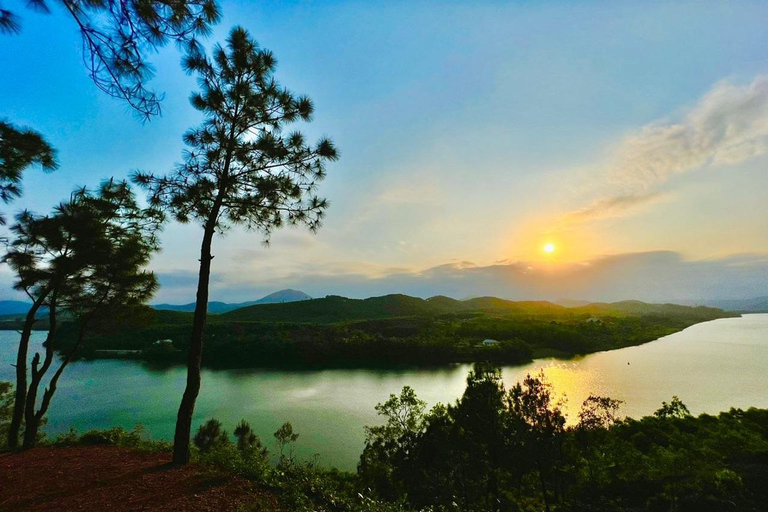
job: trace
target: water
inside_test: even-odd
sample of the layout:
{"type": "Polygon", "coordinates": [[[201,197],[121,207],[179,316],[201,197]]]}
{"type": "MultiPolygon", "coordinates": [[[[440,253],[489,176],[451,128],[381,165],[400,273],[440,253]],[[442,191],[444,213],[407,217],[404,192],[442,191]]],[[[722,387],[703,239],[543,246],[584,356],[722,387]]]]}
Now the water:
{"type": "MultiPolygon", "coordinates": [[[[507,387],[542,368],[557,393],[566,397],[566,410],[573,421],[583,400],[591,393],[623,400],[622,413],[635,417],[650,414],[673,395],[678,395],[693,413],[716,413],[734,407],[768,407],[768,314],[755,314],[703,323],[645,345],[594,354],[572,360],[541,359],[527,365],[504,368],[503,376],[507,387]]],[[[204,370],[202,391],[196,408],[195,427],[212,416],[222,421],[230,432],[241,418],[248,420],[268,447],[274,447],[272,434],[284,421],[290,421],[300,436],[296,452],[305,457],[319,452],[321,464],[353,470],[363,447],[363,426],[378,423],[374,406],[408,384],[430,404],[452,402],[462,394],[469,365],[457,365],[446,369],[279,371],[251,370],[204,370]]],[[[46,432],[55,435],[73,427],[81,430],[119,425],[128,428],[141,421],[154,438],[172,439],[176,412],[185,381],[185,369],[178,367],[159,369],[131,360],[103,360],[72,363],[62,376],[50,410],[46,432]]],[[[0,380],[14,381],[13,367],[19,334],[12,331],[0,331],[0,380]]],[[[36,332],[33,337],[37,351],[45,333],[36,332]]]]}

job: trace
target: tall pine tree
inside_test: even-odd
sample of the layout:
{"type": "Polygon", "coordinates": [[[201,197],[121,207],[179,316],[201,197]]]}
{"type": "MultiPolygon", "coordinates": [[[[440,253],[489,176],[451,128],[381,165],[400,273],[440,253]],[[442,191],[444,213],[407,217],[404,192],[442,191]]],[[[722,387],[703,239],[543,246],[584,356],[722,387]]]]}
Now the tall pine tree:
{"type": "Polygon", "coordinates": [[[276,63],[272,53],[259,47],[244,29],[235,26],[227,40],[226,47],[216,46],[210,58],[199,50],[189,53],[183,62],[187,72],[197,74],[200,91],[192,95],[191,104],[205,115],[204,124],[185,133],[184,140],[189,147],[184,162],[168,175],[161,176],[139,173],[133,179],[149,189],[152,204],[170,211],[178,221],[199,223],[203,227],[198,283],[192,333],[189,346],[187,383],[178,412],[174,443],[174,463],[185,464],[189,461],[189,444],[192,418],[201,380],[200,371],[209,292],[213,237],[237,224],[259,232],[268,239],[272,231],[286,224],[303,224],[316,231],[329,202],[314,195],[317,183],[325,177],[325,162],[337,159],[337,152],[330,140],[324,138],[313,144],[308,143],[300,132],[284,132],[293,121],[311,121],[313,106],[309,98],[295,95],[278,84],[273,75],[276,63]]]}

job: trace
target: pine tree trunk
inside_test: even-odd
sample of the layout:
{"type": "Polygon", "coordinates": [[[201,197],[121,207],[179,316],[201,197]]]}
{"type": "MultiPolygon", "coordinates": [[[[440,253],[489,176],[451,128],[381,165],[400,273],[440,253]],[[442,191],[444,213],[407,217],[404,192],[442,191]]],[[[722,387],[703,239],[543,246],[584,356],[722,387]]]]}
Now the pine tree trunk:
{"type": "Polygon", "coordinates": [[[33,359],[31,370],[31,379],[27,393],[25,409],[24,413],[25,419],[25,425],[22,449],[29,449],[35,446],[40,423],[44,413],[36,413],[35,409],[38,390],[43,378],[50,366],[53,360],[55,350],[54,343],[57,327],[56,304],[55,293],[49,309],[49,330],[45,345],[45,356],[42,366],[38,368],[40,361],[40,356],[37,352],[33,359]]]}
{"type": "Polygon", "coordinates": [[[14,449],[18,447],[19,437],[21,426],[25,411],[27,387],[27,360],[29,343],[33,326],[35,322],[35,317],[45,298],[45,295],[41,295],[33,304],[30,310],[28,311],[22,331],[17,354],[16,367],[16,384],[14,405],[7,443],[9,448],[14,449]]]}
{"type": "MultiPolygon", "coordinates": [[[[201,377],[201,367],[204,331],[207,315],[210,273],[212,256],[211,251],[212,240],[214,233],[214,223],[209,221],[206,225],[201,247],[200,266],[192,333],[188,351],[188,369],[186,386],[178,412],[174,439],[173,464],[184,465],[188,463],[190,458],[190,447],[191,427],[195,404],[200,389],[201,377]]],[[[217,218],[218,211],[212,218],[217,218]]]]}

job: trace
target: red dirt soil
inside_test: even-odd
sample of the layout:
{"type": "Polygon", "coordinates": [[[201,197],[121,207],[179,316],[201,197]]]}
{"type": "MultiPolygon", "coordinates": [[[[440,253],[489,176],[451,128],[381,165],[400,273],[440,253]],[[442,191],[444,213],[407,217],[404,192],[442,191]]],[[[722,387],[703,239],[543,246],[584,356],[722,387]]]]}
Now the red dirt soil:
{"type": "Polygon", "coordinates": [[[146,453],[108,446],[43,447],[16,454],[0,454],[0,512],[55,511],[80,511],[84,512],[125,511],[223,512],[279,510],[275,497],[252,486],[250,482],[242,479],[207,475],[198,466],[174,467],[170,465],[171,455],[166,453],[146,453]]]}

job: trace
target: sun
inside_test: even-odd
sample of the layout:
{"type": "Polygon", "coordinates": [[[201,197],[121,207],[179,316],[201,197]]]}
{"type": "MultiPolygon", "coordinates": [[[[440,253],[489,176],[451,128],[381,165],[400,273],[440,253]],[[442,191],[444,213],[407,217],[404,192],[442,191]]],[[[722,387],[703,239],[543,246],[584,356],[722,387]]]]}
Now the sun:
{"type": "Polygon", "coordinates": [[[546,243],[543,248],[544,252],[548,254],[552,254],[556,249],[556,246],[552,243],[546,243]]]}

